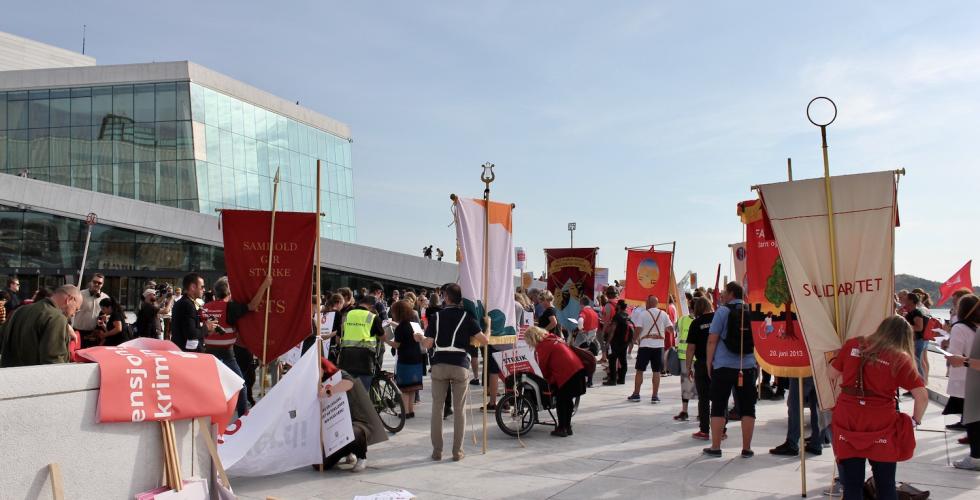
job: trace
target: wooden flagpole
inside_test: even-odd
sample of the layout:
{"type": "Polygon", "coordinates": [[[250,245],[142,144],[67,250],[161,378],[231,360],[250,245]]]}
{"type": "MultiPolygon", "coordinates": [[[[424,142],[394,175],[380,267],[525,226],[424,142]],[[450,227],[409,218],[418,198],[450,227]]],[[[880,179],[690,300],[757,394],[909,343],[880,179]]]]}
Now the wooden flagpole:
{"type": "MultiPolygon", "coordinates": [[[[263,343],[261,363],[261,374],[260,391],[264,397],[266,386],[267,364],[267,348],[269,316],[271,299],[271,287],[266,290],[263,335],[263,343]]],[[[271,276],[272,272],[275,228],[275,223],[277,207],[279,182],[280,182],[280,170],[278,166],[276,172],[273,182],[273,193],[271,215],[269,249],[268,253],[267,272],[266,276],[271,276]]]]}
{"type": "MultiPolygon", "coordinates": [[[[320,240],[321,212],[321,160],[318,159],[316,163],[316,213],[315,246],[314,266],[315,271],[314,288],[316,313],[315,314],[316,324],[314,330],[316,341],[314,346],[317,350],[318,364],[317,391],[319,389],[323,375],[323,364],[319,361],[319,357],[322,356],[322,340],[320,336],[322,321],[321,273],[320,262],[320,256],[321,244],[320,240]]],[[[323,442],[323,426],[318,424],[320,439],[321,455],[325,455],[325,446],[323,442]]],[[[319,465],[319,469],[322,474],[325,470],[322,461],[319,465]]]]}
{"type": "MultiPolygon", "coordinates": [[[[807,106],[806,113],[809,121],[814,125],[820,128],[822,145],[822,154],[824,169],[824,182],[828,220],[828,242],[831,259],[834,313],[834,329],[837,336],[842,341],[840,314],[840,300],[837,292],[839,287],[837,269],[837,258],[836,235],[829,161],[826,128],[835,121],[837,113],[836,104],[830,99],[826,97],[815,97],[807,106]],[[826,100],[833,108],[833,115],[827,123],[822,124],[818,123],[811,117],[810,108],[817,100],[826,100]]],[[[830,487],[832,493],[836,474],[836,469],[834,467],[830,487]]],[[[801,403],[804,395],[800,393],[801,403]]],[[[801,411],[801,424],[803,416],[801,411]]],[[[802,496],[806,496],[805,490],[802,496]]]]}
{"type": "MultiPolygon", "coordinates": [[[[492,334],[489,313],[488,297],[489,293],[489,225],[490,199],[490,184],[496,179],[493,171],[494,165],[488,162],[483,165],[484,172],[481,173],[481,179],[485,184],[484,197],[483,254],[483,285],[482,289],[483,311],[483,320],[484,332],[488,337],[492,334]],[[486,175],[489,170],[489,176],[486,175]]],[[[488,432],[487,410],[488,400],[488,366],[489,342],[483,348],[483,434],[482,453],[486,454],[487,450],[488,432]]]]}

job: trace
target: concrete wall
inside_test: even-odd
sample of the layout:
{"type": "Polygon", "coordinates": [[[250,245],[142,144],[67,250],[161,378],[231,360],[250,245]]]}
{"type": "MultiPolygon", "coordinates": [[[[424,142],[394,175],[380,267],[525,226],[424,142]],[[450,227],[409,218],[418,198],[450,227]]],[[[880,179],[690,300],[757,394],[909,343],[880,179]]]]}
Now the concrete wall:
{"type": "MultiPolygon", "coordinates": [[[[156,422],[100,424],[96,422],[99,379],[97,364],[69,364],[0,369],[0,499],[19,499],[52,498],[47,464],[60,463],[64,479],[65,497],[71,499],[123,499],[160,485],[163,468],[161,430],[156,422]]],[[[191,442],[189,421],[175,423],[183,476],[190,477],[193,463],[194,476],[208,477],[211,463],[201,436],[191,442]]]]}
{"type": "Polygon", "coordinates": [[[96,62],[95,58],[71,51],[7,33],[0,32],[0,71],[38,69],[44,68],[63,67],[94,66],[96,62]]]}

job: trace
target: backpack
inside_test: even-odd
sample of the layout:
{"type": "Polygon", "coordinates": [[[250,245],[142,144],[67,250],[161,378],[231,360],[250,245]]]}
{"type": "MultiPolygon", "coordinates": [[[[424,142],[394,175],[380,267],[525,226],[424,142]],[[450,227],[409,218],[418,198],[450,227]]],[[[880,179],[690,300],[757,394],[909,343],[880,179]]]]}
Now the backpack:
{"type": "Polygon", "coordinates": [[[682,373],[681,362],[677,348],[671,347],[667,352],[667,369],[670,374],[674,376],[680,376],[682,373]]]}
{"type": "Polygon", "coordinates": [[[730,310],[727,320],[726,331],[726,335],[723,341],[726,348],[731,352],[737,355],[741,355],[752,354],[754,349],[754,341],[751,328],[751,320],[749,317],[750,311],[747,305],[743,303],[734,305],[724,305],[730,310]]]}
{"type": "Polygon", "coordinates": [[[570,348],[576,355],[582,363],[586,372],[587,376],[591,376],[595,373],[597,361],[594,355],[589,351],[580,347],[570,346],[570,348]]]}

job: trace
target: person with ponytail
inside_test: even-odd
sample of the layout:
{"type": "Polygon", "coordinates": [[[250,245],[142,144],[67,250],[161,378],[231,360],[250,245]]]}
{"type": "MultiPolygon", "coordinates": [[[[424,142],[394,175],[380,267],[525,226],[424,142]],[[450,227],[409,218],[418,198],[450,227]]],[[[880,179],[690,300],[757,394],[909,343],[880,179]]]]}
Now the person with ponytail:
{"type": "Polygon", "coordinates": [[[833,410],[832,427],[834,449],[845,500],[859,500],[863,498],[866,460],[870,462],[878,497],[882,499],[897,498],[895,477],[898,462],[910,459],[916,446],[913,426],[920,423],[928,403],[928,393],[916,370],[912,326],[901,316],[891,316],[882,321],[874,333],[867,337],[857,337],[845,341],[828,368],[828,376],[840,384],[841,393],[833,410]],[[910,391],[915,401],[912,416],[897,411],[895,394],[899,386],[910,391]]]}
{"type": "MultiPolygon", "coordinates": [[[[972,328],[974,332],[972,344],[969,348],[969,356],[955,354],[946,358],[951,366],[950,377],[952,381],[954,369],[966,368],[965,375],[962,422],[966,426],[967,438],[970,448],[970,453],[968,457],[954,463],[955,468],[967,470],[980,471],[980,335],[976,335],[976,329],[980,324],[980,298],[973,294],[961,296],[958,302],[957,315],[958,321],[954,328],[959,327],[972,328]]],[[[951,350],[954,341],[951,335],[951,350]]]]}

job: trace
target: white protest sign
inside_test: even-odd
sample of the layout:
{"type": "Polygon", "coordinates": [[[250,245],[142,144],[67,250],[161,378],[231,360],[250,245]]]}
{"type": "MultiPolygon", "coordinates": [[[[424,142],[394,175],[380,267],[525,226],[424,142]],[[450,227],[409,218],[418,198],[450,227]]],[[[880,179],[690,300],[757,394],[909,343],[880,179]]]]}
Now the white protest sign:
{"type": "Polygon", "coordinates": [[[496,352],[492,354],[500,369],[501,373],[504,377],[508,377],[512,374],[519,373],[526,373],[530,372],[543,377],[541,370],[535,358],[534,353],[528,346],[524,345],[512,349],[496,352]]]}
{"type": "Polygon", "coordinates": [[[247,413],[232,425],[224,435],[219,438],[218,453],[230,476],[253,477],[271,475],[319,463],[322,459],[320,447],[319,423],[320,405],[317,393],[320,361],[315,349],[310,349],[276,385],[247,413]]]}
{"type": "MultiPolygon", "coordinates": [[[[347,394],[343,391],[322,399],[321,410],[321,424],[324,453],[328,456],[332,454],[354,440],[351,416],[347,394]]],[[[343,379],[339,371],[325,382],[329,385],[337,385],[343,379]]]]}

